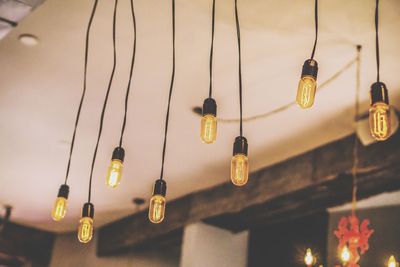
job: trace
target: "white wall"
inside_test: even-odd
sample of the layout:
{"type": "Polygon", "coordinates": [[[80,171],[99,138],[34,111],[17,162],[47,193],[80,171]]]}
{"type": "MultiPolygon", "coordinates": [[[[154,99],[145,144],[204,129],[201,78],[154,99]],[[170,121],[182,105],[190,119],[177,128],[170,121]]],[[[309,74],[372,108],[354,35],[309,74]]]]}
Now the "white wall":
{"type": "Polygon", "coordinates": [[[119,255],[115,257],[104,257],[100,258],[96,256],[96,237],[88,244],[83,244],[79,243],[75,233],[73,234],[59,235],[55,240],[50,267],[117,267],[121,266],[126,267],[179,267],[179,255],[163,253],[163,252],[156,253],[152,252],[140,253],[132,253],[123,255],[119,255]]]}
{"type": "Polygon", "coordinates": [[[185,228],[184,233],[181,256],[181,267],[247,267],[248,238],[248,232],[246,231],[237,234],[233,234],[228,231],[201,223],[196,223],[185,228]]]}

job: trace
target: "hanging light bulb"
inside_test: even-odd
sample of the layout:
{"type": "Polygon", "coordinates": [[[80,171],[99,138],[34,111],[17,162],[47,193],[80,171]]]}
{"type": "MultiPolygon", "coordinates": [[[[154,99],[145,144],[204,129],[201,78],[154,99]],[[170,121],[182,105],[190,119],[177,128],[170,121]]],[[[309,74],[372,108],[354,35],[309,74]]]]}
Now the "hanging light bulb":
{"type": "Polygon", "coordinates": [[[155,183],[153,191],[153,195],[150,201],[149,212],[148,216],[150,221],[153,223],[157,224],[162,222],[165,216],[165,211],[166,201],[165,197],[166,195],[167,185],[165,181],[161,179],[158,179],[155,183]]]}
{"type": "Polygon", "coordinates": [[[299,82],[296,101],[301,108],[306,109],[312,107],[315,98],[317,83],[318,65],[316,61],[311,59],[305,61],[303,66],[301,78],[299,82]]]}
{"type": "Polygon", "coordinates": [[[231,180],[233,184],[237,186],[241,186],[245,185],[248,181],[249,170],[248,155],[248,146],[247,139],[242,136],[238,136],[235,140],[233,150],[233,156],[231,162],[231,180]]]}
{"type": "Polygon", "coordinates": [[[94,207],[92,203],[85,203],[82,210],[82,217],[79,222],[78,234],[78,238],[81,243],[86,243],[90,242],[93,236],[93,225],[94,211],[94,207]]]}
{"type": "Polygon", "coordinates": [[[114,188],[116,188],[119,184],[121,180],[123,169],[123,165],[125,153],[124,149],[122,147],[118,147],[114,149],[111,162],[107,172],[106,183],[109,187],[114,188]]]}
{"type": "Polygon", "coordinates": [[[206,98],[203,104],[203,115],[201,121],[201,130],[200,135],[203,142],[207,144],[211,144],[215,142],[217,135],[217,108],[216,101],[212,98],[206,98]]]}
{"type": "Polygon", "coordinates": [[[54,221],[59,221],[63,219],[65,217],[67,208],[67,201],[69,193],[69,186],[65,184],[62,184],[60,188],[55,202],[52,210],[52,214],[51,214],[54,221]]]}
{"type": "Polygon", "coordinates": [[[385,84],[381,82],[375,82],[371,87],[370,96],[371,94],[371,106],[369,112],[369,117],[371,134],[376,140],[381,141],[388,139],[391,133],[390,112],[389,100],[388,91],[385,84]]]}
{"type": "Polygon", "coordinates": [[[316,259],[315,257],[314,257],[310,248],[308,248],[306,252],[306,254],[304,260],[305,263],[308,267],[313,265],[314,263],[315,265],[316,259]]]}
{"type": "Polygon", "coordinates": [[[347,246],[344,246],[340,254],[340,258],[343,264],[346,264],[350,261],[351,257],[351,253],[347,246]]]}
{"type": "Polygon", "coordinates": [[[392,255],[389,259],[387,265],[389,267],[398,267],[398,264],[394,256],[392,255]]]}

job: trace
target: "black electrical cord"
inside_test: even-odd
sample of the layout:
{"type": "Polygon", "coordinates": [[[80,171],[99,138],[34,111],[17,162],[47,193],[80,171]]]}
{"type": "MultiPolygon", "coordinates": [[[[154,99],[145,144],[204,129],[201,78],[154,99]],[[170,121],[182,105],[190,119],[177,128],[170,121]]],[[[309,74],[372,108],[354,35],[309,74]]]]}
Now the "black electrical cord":
{"type": "Polygon", "coordinates": [[[133,23],[134,37],[133,47],[132,52],[132,56],[130,70],[130,74],[126,92],[125,101],[125,106],[123,124],[122,126],[120,139],[119,143],[119,147],[122,147],[124,133],[125,131],[127,116],[128,105],[130,89],[131,85],[132,76],[135,62],[136,48],[136,38],[137,34],[136,29],[136,20],[134,8],[133,0],[130,1],[131,5],[131,11],[133,23]]]}
{"type": "Polygon", "coordinates": [[[241,43],[240,26],[238,12],[237,0],[235,0],[235,12],[236,24],[237,34],[238,48],[239,68],[239,92],[240,112],[240,136],[243,136],[243,129],[242,125],[243,120],[242,111],[242,75],[241,56],[241,43]]]}
{"type": "Polygon", "coordinates": [[[166,117],[165,126],[164,141],[163,145],[162,158],[161,170],[160,175],[160,180],[163,180],[164,166],[166,150],[166,146],[168,129],[169,118],[170,106],[171,99],[174,85],[175,73],[175,0],[172,0],[172,30],[173,38],[172,42],[173,48],[173,55],[172,70],[171,81],[170,85],[168,103],[166,117]]]}
{"type": "Polygon", "coordinates": [[[102,132],[105,112],[108,100],[109,95],[113,80],[116,67],[116,16],[117,10],[118,0],[115,0],[114,8],[113,21],[113,66],[109,81],[107,90],[102,109],[100,120],[100,125],[96,144],[95,148],[91,167],[89,183],[88,201],[90,204],[91,196],[91,190],[93,173],[97,154],[99,144],[102,132]]]}
{"type": "Polygon", "coordinates": [[[379,0],[376,0],[375,19],[376,40],[376,54],[377,72],[377,82],[380,82],[380,60],[379,41],[379,0]]]}
{"type": "Polygon", "coordinates": [[[90,17],[86,33],[85,53],[84,66],[83,88],[83,89],[76,117],[70,148],[69,156],[64,184],[67,184],[70,168],[72,155],[74,147],[75,140],[77,128],[79,122],[81,111],[85,96],[86,92],[87,78],[88,53],[89,47],[89,42],[90,32],[92,24],[93,19],[96,12],[97,7],[98,3],[98,0],[95,0],[90,17]]]}
{"type": "Polygon", "coordinates": [[[311,59],[314,59],[315,52],[317,44],[318,38],[318,0],[315,0],[315,11],[314,9],[315,15],[315,40],[311,56],[311,59]]]}
{"type": "Polygon", "coordinates": [[[211,42],[210,57],[210,61],[209,65],[210,71],[210,79],[209,94],[209,98],[212,98],[212,93],[213,75],[213,58],[214,44],[215,26],[215,8],[216,2],[217,1],[213,0],[212,11],[212,35],[211,42]]]}

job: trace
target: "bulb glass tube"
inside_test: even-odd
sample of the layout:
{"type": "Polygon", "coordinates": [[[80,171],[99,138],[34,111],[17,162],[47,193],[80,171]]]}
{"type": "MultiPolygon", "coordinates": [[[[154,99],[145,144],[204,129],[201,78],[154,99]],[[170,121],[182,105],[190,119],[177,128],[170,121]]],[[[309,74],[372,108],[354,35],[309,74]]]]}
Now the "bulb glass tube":
{"type": "Polygon", "coordinates": [[[93,219],[90,217],[84,217],[80,219],[78,231],[78,238],[81,243],[86,243],[90,242],[93,236],[93,219]]]}
{"type": "Polygon", "coordinates": [[[162,222],[164,220],[165,214],[165,210],[166,202],[165,197],[159,194],[153,195],[150,201],[149,212],[149,220],[153,223],[157,224],[162,222]]]}

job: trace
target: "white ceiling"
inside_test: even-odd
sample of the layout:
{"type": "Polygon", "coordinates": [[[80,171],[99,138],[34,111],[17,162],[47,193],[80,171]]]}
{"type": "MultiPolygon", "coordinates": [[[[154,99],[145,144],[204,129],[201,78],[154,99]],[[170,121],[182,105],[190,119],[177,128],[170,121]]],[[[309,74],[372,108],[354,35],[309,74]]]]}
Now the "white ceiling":
{"type": "MultiPolygon", "coordinates": [[[[14,205],[13,220],[48,230],[61,231],[74,230],[87,196],[89,171],[98,128],[100,112],[112,64],[112,15],[113,1],[100,1],[92,32],[87,96],[82,113],[71,170],[69,208],[67,217],[63,222],[55,223],[50,220],[50,212],[59,187],[63,181],[74,120],[82,86],[84,42],[85,30],[93,0],[48,0],[0,42],[0,148],[0,165],[1,171],[0,202],[14,205]],[[24,47],[17,39],[22,32],[37,35],[41,43],[35,47],[24,47]]],[[[122,183],[117,190],[106,189],[103,178],[113,149],[117,144],[122,120],[124,95],[128,77],[132,31],[128,0],[120,0],[117,37],[118,45],[118,67],[105,120],[105,127],[94,175],[93,199],[96,209],[96,224],[100,225],[133,212],[132,197],[149,198],[153,181],[159,177],[164,123],[171,67],[171,24],[170,1],[152,0],[135,0],[138,31],[137,59],[129,112],[125,147],[126,151],[125,172],[122,183]]],[[[238,124],[219,123],[219,140],[213,145],[203,145],[199,138],[199,117],[190,110],[195,106],[199,106],[207,95],[211,0],[177,0],[177,74],[171,109],[170,128],[165,170],[169,200],[197,190],[209,187],[229,180],[229,168],[233,140],[238,134],[238,124]]],[[[251,116],[274,109],[294,100],[302,65],[310,54],[313,42],[313,0],[240,0],[239,4],[242,29],[244,96],[244,116],[251,116]]],[[[244,133],[248,140],[252,171],[285,159],[344,136],[352,132],[352,112],[354,96],[354,67],[318,94],[314,108],[307,111],[295,107],[269,118],[244,124],[244,133]]],[[[362,68],[362,110],[367,111],[369,86],[375,80],[374,41],[374,0],[337,0],[320,2],[320,38],[316,54],[320,68],[319,83],[323,82],[354,57],[356,44],[363,45],[362,68]]],[[[221,118],[238,118],[237,46],[235,29],[233,0],[218,0],[215,48],[215,81],[214,90],[221,118]]],[[[400,105],[400,82],[398,74],[400,67],[400,2],[396,0],[381,1],[381,76],[389,88],[393,104],[400,105]]]]}

